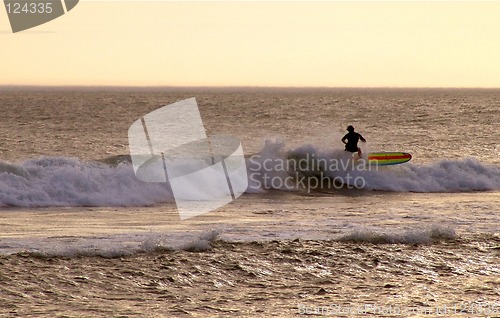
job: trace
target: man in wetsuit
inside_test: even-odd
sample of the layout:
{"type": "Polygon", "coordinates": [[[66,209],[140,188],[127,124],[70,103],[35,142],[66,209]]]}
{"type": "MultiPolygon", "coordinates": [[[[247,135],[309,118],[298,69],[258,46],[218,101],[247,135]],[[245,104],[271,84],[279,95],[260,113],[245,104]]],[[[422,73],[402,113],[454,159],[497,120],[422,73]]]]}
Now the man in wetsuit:
{"type": "Polygon", "coordinates": [[[359,140],[363,141],[361,142],[366,142],[366,141],[362,136],[361,134],[355,132],[353,127],[354,126],[350,125],[347,128],[348,132],[342,139],[342,141],[345,145],[345,150],[353,153],[357,152],[359,157],[361,158],[361,154],[362,154],[361,150],[357,145],[359,140]]]}

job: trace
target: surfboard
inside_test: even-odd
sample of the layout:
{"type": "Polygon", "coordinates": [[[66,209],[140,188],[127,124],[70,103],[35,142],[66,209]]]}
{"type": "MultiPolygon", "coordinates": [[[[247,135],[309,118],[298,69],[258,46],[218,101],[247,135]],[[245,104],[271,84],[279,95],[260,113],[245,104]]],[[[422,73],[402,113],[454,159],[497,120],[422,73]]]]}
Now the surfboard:
{"type": "Polygon", "coordinates": [[[411,154],[403,152],[374,152],[368,154],[368,164],[381,166],[401,164],[410,161],[412,157],[411,154]]]}

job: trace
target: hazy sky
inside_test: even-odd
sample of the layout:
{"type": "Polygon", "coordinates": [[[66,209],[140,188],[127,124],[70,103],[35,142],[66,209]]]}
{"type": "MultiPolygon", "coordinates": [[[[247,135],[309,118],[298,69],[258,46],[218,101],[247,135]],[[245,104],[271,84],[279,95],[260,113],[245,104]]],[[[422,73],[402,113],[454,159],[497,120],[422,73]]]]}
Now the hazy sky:
{"type": "Polygon", "coordinates": [[[74,9],[60,18],[26,31],[12,34],[4,7],[0,7],[0,84],[81,85],[267,86],[324,86],[456,87],[500,87],[500,2],[241,2],[129,2],[125,1],[99,2],[82,0],[74,9]]]}

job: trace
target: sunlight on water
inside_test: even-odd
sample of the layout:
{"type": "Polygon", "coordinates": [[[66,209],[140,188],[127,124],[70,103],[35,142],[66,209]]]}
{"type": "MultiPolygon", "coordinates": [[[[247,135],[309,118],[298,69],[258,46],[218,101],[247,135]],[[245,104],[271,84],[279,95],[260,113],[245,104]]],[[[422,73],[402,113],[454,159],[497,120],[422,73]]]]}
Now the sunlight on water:
{"type": "Polygon", "coordinates": [[[500,121],[499,90],[387,90],[319,89],[297,90],[176,89],[152,90],[0,92],[2,115],[0,154],[0,269],[2,304],[1,314],[52,316],[59,308],[69,315],[177,316],[293,316],[325,310],[347,310],[368,304],[372,310],[400,309],[438,310],[445,315],[466,309],[473,316],[497,315],[499,289],[500,159],[497,125],[500,121]],[[249,187],[243,196],[216,211],[181,222],[168,184],[153,184],[136,180],[130,161],[126,129],[137,119],[163,105],[196,96],[207,135],[233,135],[242,141],[249,177],[249,187]],[[409,163],[370,170],[344,167],[327,170],[273,165],[291,158],[309,156],[330,161],[352,160],[340,141],[350,123],[369,141],[361,145],[365,154],[376,151],[404,151],[414,155],[409,163]],[[317,182],[319,172],[326,175],[327,183],[313,188],[309,182],[317,182]],[[348,175],[363,181],[363,187],[349,187],[348,175]],[[289,177],[305,180],[290,187],[283,186],[289,177]]]}

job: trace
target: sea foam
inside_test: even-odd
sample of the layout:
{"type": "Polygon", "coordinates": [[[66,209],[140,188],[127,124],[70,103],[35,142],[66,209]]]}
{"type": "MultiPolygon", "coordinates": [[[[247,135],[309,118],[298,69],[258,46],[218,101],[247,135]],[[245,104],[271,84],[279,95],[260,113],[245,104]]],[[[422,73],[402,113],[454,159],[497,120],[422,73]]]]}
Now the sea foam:
{"type": "Polygon", "coordinates": [[[40,238],[36,239],[32,238],[19,238],[5,240],[9,247],[0,248],[0,254],[8,254],[19,253],[39,257],[89,257],[96,256],[108,258],[112,258],[128,256],[143,253],[170,252],[176,251],[199,252],[210,250],[213,242],[219,239],[220,230],[211,229],[198,232],[187,232],[181,233],[177,232],[167,233],[153,232],[131,233],[125,233],[113,235],[101,236],[75,237],[56,237],[40,238]]]}
{"type": "MultiPolygon", "coordinates": [[[[300,190],[300,187],[291,187],[296,183],[290,182],[290,178],[296,178],[318,176],[318,172],[323,171],[323,175],[332,179],[345,187],[379,191],[410,192],[463,192],[496,190],[500,189],[500,167],[483,163],[473,158],[466,158],[455,160],[440,160],[427,164],[412,162],[399,165],[380,167],[366,165],[362,161],[355,161],[350,154],[341,149],[323,150],[313,145],[304,145],[295,149],[287,150],[284,143],[279,141],[267,141],[261,152],[247,159],[247,165],[250,175],[249,188],[246,192],[258,192],[264,189],[272,188],[283,190],[300,190]],[[298,158],[304,159],[309,167],[298,169],[298,175],[296,168],[283,168],[298,158]]],[[[324,183],[314,188],[306,190],[324,190],[324,183]]]]}
{"type": "Polygon", "coordinates": [[[360,243],[385,244],[427,244],[439,241],[453,240],[457,238],[456,232],[453,228],[446,226],[436,226],[438,225],[427,228],[388,233],[379,230],[367,229],[356,229],[348,233],[343,235],[337,239],[338,241],[360,243]]]}
{"type": "Polygon", "coordinates": [[[144,206],[162,202],[169,202],[173,200],[169,187],[164,183],[148,183],[142,182],[135,177],[131,164],[120,164],[114,167],[98,163],[86,162],[77,159],[60,157],[45,157],[26,161],[20,164],[0,163],[0,205],[7,206],[41,207],[58,206],[144,206]]]}
{"type": "MultiPolygon", "coordinates": [[[[0,162],[0,206],[47,207],[58,206],[145,206],[166,202],[174,202],[168,183],[153,183],[143,182],[137,179],[130,163],[125,162],[112,166],[101,163],[83,161],[78,159],[62,157],[45,157],[28,160],[18,164],[0,162]]],[[[378,191],[413,192],[462,192],[496,190],[500,190],[500,167],[482,163],[472,157],[456,160],[440,160],[429,164],[407,163],[401,165],[366,169],[355,167],[338,165],[338,170],[326,171],[326,175],[346,186],[352,186],[349,180],[356,180],[355,188],[378,191]]],[[[293,150],[285,150],[285,143],[277,141],[267,141],[263,150],[259,154],[246,158],[249,177],[247,193],[264,192],[269,188],[294,191],[301,189],[289,178],[297,178],[298,174],[292,175],[290,169],[275,165],[276,162],[284,162],[292,156],[309,156],[329,162],[333,161],[340,162],[352,160],[351,155],[340,149],[324,151],[312,145],[305,145],[293,150]],[[268,182],[271,180],[283,182],[268,182]]],[[[300,172],[307,175],[307,169],[300,172]]],[[[318,171],[308,171],[314,174],[318,171]]]]}

